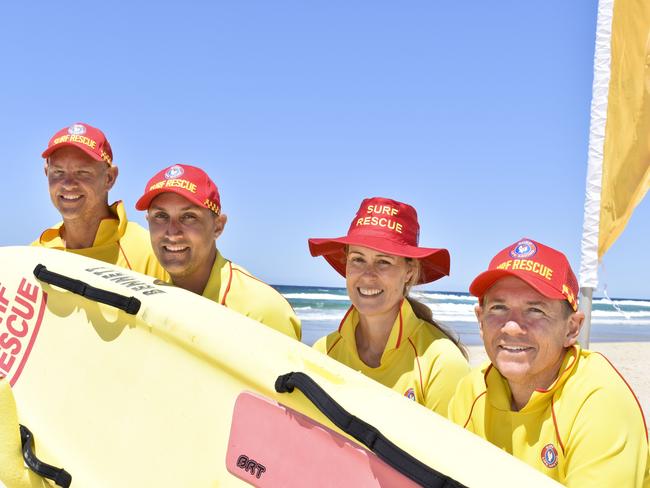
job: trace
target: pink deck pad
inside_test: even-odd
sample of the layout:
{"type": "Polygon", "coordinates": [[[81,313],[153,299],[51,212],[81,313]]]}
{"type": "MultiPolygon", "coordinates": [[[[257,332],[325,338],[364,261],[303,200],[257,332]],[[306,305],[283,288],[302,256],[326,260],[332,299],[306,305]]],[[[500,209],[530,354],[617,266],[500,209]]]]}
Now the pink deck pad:
{"type": "Polygon", "coordinates": [[[274,401],[250,392],[243,392],[238,396],[234,408],[226,460],[227,469],[233,475],[258,487],[390,487],[397,486],[406,488],[419,486],[389,466],[367,449],[300,413],[274,401]]]}

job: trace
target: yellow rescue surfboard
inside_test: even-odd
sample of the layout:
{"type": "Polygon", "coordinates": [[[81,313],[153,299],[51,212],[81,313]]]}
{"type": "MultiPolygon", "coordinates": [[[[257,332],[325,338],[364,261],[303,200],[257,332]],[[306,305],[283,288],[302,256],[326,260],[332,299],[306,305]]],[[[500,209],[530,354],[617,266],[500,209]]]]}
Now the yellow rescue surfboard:
{"type": "Polygon", "coordinates": [[[552,480],[447,420],[320,353],[269,328],[199,296],[130,271],[70,253],[30,247],[0,247],[0,377],[0,481],[10,488],[56,485],[83,487],[352,486],[436,486],[459,487],[557,486],[552,480]]]}

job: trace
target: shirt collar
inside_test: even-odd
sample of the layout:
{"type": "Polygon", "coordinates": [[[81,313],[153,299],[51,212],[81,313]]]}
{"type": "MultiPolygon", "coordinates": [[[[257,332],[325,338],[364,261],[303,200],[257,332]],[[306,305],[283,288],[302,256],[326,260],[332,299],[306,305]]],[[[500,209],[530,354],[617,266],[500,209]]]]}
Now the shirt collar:
{"type": "MultiPolygon", "coordinates": [[[[566,351],[558,376],[552,384],[546,389],[538,389],[534,391],[526,405],[519,411],[531,411],[547,405],[548,399],[554,395],[566,382],[575,368],[577,364],[580,353],[580,347],[577,343],[566,351]]],[[[484,377],[490,403],[496,408],[502,410],[511,410],[510,402],[511,396],[511,392],[507,381],[493,365],[489,365],[485,373],[484,377]]]]}
{"type": "Polygon", "coordinates": [[[230,266],[227,266],[228,262],[217,249],[216,257],[208,281],[204,290],[202,296],[210,299],[219,303],[221,303],[226,290],[221,290],[221,283],[230,283],[230,272],[231,274],[230,266]]]}
{"type": "MultiPolygon", "coordinates": [[[[401,305],[398,313],[393,325],[385,348],[381,360],[382,364],[389,355],[400,348],[409,338],[416,329],[419,324],[419,320],[415,315],[411,306],[408,300],[404,299],[401,305]]],[[[352,348],[356,355],[356,342],[355,331],[359,321],[359,314],[355,307],[351,306],[347,313],[343,318],[339,327],[339,332],[348,346],[352,348]]]]}
{"type": "MultiPolygon", "coordinates": [[[[122,201],[117,201],[109,207],[111,216],[101,220],[92,247],[98,247],[118,241],[125,233],[128,222],[124,205],[122,201]]],[[[66,249],[64,240],[61,237],[61,231],[63,228],[63,221],[44,231],[39,238],[40,245],[50,248],[61,249],[66,249]]]]}

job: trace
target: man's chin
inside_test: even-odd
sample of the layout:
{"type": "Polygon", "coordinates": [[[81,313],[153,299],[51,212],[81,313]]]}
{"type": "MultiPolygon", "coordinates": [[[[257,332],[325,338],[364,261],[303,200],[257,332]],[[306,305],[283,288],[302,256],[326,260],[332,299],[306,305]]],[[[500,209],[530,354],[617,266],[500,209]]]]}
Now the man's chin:
{"type": "Polygon", "coordinates": [[[501,360],[498,359],[494,364],[503,377],[510,381],[520,381],[524,379],[529,375],[530,370],[530,366],[529,362],[508,360],[507,361],[501,360]]]}
{"type": "Polygon", "coordinates": [[[190,264],[185,260],[181,261],[177,259],[170,259],[158,257],[160,263],[164,269],[168,272],[171,277],[183,277],[187,276],[190,272],[190,264]]]}
{"type": "Polygon", "coordinates": [[[83,213],[83,208],[76,207],[72,208],[68,206],[56,206],[57,209],[61,216],[65,220],[81,220],[83,213]]]}

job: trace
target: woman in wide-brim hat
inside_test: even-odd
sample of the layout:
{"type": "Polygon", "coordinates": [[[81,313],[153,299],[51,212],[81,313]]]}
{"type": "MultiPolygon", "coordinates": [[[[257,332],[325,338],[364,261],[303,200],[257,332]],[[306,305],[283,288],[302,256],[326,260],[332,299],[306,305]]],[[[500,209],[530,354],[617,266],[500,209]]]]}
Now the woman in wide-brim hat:
{"type": "Polygon", "coordinates": [[[419,227],[416,210],[409,205],[390,199],[375,197],[363,200],[346,236],[329,239],[309,239],[310,252],[314,256],[322,255],[334,269],[346,278],[346,286],[352,305],[342,320],[338,330],[317,341],[314,347],[324,353],[443,415],[447,416],[447,406],[458,382],[469,370],[466,352],[458,340],[434,321],[430,308],[407,295],[413,285],[431,282],[449,274],[450,258],[447,249],[418,247],[419,227]]]}

